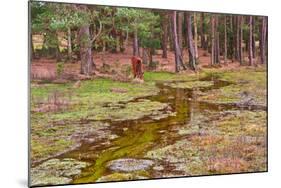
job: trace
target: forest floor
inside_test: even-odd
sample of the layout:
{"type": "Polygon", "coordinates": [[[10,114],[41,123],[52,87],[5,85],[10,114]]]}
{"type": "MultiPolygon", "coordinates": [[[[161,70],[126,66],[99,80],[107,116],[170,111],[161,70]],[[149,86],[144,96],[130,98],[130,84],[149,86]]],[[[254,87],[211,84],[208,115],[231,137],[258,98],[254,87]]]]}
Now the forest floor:
{"type": "MultiPolygon", "coordinates": [[[[100,52],[93,55],[93,59],[96,66],[94,73],[97,77],[106,76],[112,78],[116,80],[126,80],[131,73],[131,61],[132,53],[130,48],[123,53],[118,53],[100,52]]],[[[41,58],[39,59],[33,59],[31,66],[31,78],[36,79],[56,79],[56,59],[41,58]]],[[[198,54],[198,67],[199,71],[208,68],[215,68],[218,70],[227,70],[240,69],[240,65],[239,62],[228,59],[226,64],[222,59],[222,64],[210,67],[210,54],[202,49],[199,49],[198,54]]],[[[145,65],[145,71],[168,72],[175,72],[174,57],[174,53],[168,50],[168,54],[167,58],[162,58],[161,51],[156,51],[156,53],[153,57],[153,61],[157,62],[157,66],[155,70],[149,70],[148,65],[145,65]]],[[[65,63],[64,68],[63,77],[67,79],[82,79],[79,77],[80,69],[80,62],[75,62],[70,63],[65,63]]],[[[184,54],[183,58],[185,63],[188,64],[187,50],[185,49],[183,53],[184,54]]],[[[193,71],[188,70],[186,71],[181,71],[184,73],[194,74],[193,71]]],[[[244,60],[245,64],[247,61],[247,56],[248,55],[244,54],[245,59],[244,60]]]]}
{"type": "Polygon", "coordinates": [[[130,82],[130,54],[95,54],[94,59],[98,70],[92,78],[86,78],[79,75],[79,63],[67,63],[62,77],[57,79],[55,61],[46,59],[34,60],[31,65],[31,137],[32,185],[43,185],[73,183],[86,183],[100,181],[111,181],[168,177],[263,171],[267,171],[267,71],[265,66],[252,67],[241,66],[236,62],[214,67],[208,67],[209,57],[200,51],[200,70],[196,73],[189,71],[174,74],[174,57],[171,52],[166,60],[162,59],[160,54],[153,57],[160,64],[155,71],[146,71],[144,75],[145,82],[141,84],[130,82]]]}

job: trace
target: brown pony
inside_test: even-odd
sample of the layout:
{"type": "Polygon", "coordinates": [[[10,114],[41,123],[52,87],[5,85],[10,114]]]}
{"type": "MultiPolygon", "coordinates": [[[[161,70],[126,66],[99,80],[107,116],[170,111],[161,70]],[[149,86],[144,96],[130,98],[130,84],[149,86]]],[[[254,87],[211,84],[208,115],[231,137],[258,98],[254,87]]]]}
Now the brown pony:
{"type": "Polygon", "coordinates": [[[143,70],[143,66],[141,58],[136,56],[133,56],[131,59],[132,69],[134,78],[138,78],[142,80],[143,80],[143,74],[144,74],[143,70]]]}

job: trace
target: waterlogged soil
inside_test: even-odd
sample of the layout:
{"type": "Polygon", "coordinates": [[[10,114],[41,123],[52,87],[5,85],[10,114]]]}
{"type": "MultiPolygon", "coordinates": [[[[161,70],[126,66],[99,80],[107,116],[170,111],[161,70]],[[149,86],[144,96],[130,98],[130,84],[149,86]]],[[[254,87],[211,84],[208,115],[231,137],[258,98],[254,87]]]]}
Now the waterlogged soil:
{"type": "MultiPolygon", "coordinates": [[[[267,122],[266,101],[266,88],[265,81],[266,77],[262,78],[262,73],[251,70],[246,72],[249,76],[245,76],[238,73],[226,73],[216,72],[202,76],[186,77],[182,80],[177,77],[168,77],[164,74],[149,74],[147,78],[151,79],[148,85],[149,89],[142,86],[136,91],[132,92],[126,86],[115,85],[114,88],[118,87],[128,89],[124,92],[114,94],[117,100],[106,98],[88,100],[97,95],[92,93],[90,88],[79,88],[85,92],[80,94],[83,99],[81,104],[86,110],[78,113],[79,108],[74,104],[70,104],[70,109],[43,113],[36,111],[32,126],[32,149],[34,160],[32,167],[39,175],[32,175],[31,179],[39,185],[54,184],[49,180],[55,177],[56,184],[73,183],[85,183],[168,177],[263,171],[267,171],[267,122]],[[83,164],[78,170],[76,165],[70,165],[64,169],[74,169],[76,173],[69,176],[57,175],[47,173],[49,165],[48,161],[55,160],[62,161],[66,159],[70,159],[83,164]],[[250,84],[261,92],[255,93],[249,90],[250,84]],[[46,113],[52,120],[50,127],[46,122],[46,113]],[[51,146],[63,140],[68,143],[57,144],[58,148],[51,146]],[[227,87],[239,89],[230,92],[227,87]],[[73,118],[72,114],[76,114],[79,118],[73,118]],[[41,131],[47,126],[49,131],[41,131]],[[231,100],[224,100],[227,96],[231,100]],[[91,105],[86,105],[89,100],[91,105]],[[57,180],[61,177],[61,181],[57,180]]],[[[40,104],[36,103],[32,109],[40,109],[40,104]]],[[[104,90],[98,95],[102,96],[103,92],[108,93],[103,85],[104,90]]],[[[43,92],[36,91],[44,98],[43,92]]],[[[54,169],[59,165],[53,165],[54,169]]]]}

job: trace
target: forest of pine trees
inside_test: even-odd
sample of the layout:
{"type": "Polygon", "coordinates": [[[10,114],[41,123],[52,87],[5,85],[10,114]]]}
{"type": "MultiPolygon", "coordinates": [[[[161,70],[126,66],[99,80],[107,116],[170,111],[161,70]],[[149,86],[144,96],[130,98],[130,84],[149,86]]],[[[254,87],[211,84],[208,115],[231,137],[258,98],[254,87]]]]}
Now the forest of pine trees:
{"type": "Polygon", "coordinates": [[[81,60],[81,74],[90,75],[95,68],[95,61],[93,54],[106,51],[112,53],[125,53],[130,47],[132,50],[132,55],[141,57],[144,63],[151,65],[153,64],[153,56],[157,51],[162,50],[162,59],[167,58],[168,51],[174,53],[174,62],[175,72],[188,69],[196,71],[200,65],[198,51],[203,50],[205,56],[210,56],[209,61],[210,66],[233,63],[238,63],[242,65],[254,66],[267,63],[267,18],[260,16],[248,16],[225,14],[204,13],[175,11],[107,7],[88,5],[53,4],[34,2],[31,7],[31,38],[38,35],[43,37],[43,43],[41,48],[31,43],[32,51],[32,58],[49,57],[57,59],[57,61],[77,61],[81,60]],[[67,41],[67,45],[66,49],[60,49],[60,41],[62,37],[67,41]]]}

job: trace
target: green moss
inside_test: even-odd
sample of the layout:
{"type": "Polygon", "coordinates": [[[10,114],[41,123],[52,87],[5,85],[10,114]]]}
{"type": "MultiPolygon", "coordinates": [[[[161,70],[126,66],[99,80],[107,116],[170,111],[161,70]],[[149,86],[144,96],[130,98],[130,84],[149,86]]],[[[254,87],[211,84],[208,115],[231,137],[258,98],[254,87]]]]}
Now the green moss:
{"type": "Polygon", "coordinates": [[[241,92],[241,87],[237,86],[230,85],[222,88],[209,91],[205,92],[203,95],[198,98],[198,100],[213,103],[238,103],[241,99],[240,95],[242,91],[241,92]]]}
{"type": "Polygon", "coordinates": [[[78,122],[86,118],[96,120],[103,120],[107,119],[116,120],[121,120],[136,119],[156,113],[158,113],[168,105],[158,102],[147,101],[131,102],[123,105],[119,102],[127,102],[136,98],[154,95],[159,91],[152,82],[137,85],[130,83],[126,83],[114,81],[107,79],[97,79],[95,80],[82,81],[80,87],[75,89],[73,87],[73,83],[61,84],[31,84],[32,106],[31,105],[32,150],[32,160],[43,159],[70,148],[74,144],[73,140],[66,139],[76,132],[84,128],[80,125],[75,127],[71,125],[74,122],[78,122]],[[49,96],[58,91],[60,92],[57,100],[62,100],[66,101],[68,105],[67,109],[56,112],[36,112],[37,104],[51,103],[49,96]],[[120,93],[112,92],[111,88],[120,88],[128,92],[120,93]],[[53,126],[53,123],[62,123],[64,124],[61,126],[53,126]]]}
{"type": "MultiPolygon", "coordinates": [[[[148,149],[151,148],[154,143],[158,141],[159,137],[156,130],[162,129],[170,125],[167,123],[156,123],[147,123],[144,128],[142,124],[136,124],[133,129],[128,129],[123,136],[113,141],[111,150],[110,148],[102,152],[99,157],[94,164],[85,170],[80,177],[74,180],[73,183],[79,183],[94,182],[98,180],[99,178],[103,176],[106,170],[106,165],[108,161],[110,161],[126,157],[127,158],[137,158],[143,156],[148,149]]],[[[142,176],[146,174],[141,173],[137,174],[142,176]]]]}
{"type": "Polygon", "coordinates": [[[68,124],[64,122],[59,122],[63,125],[54,125],[48,122],[48,117],[41,117],[36,120],[34,119],[32,120],[31,133],[31,156],[32,162],[45,159],[55,155],[66,151],[72,148],[78,144],[79,140],[72,139],[71,136],[75,134],[86,133],[96,134],[95,139],[110,138],[110,131],[103,131],[104,128],[108,126],[108,124],[99,122],[93,122],[89,124],[73,124],[75,123],[68,124]]]}
{"type": "Polygon", "coordinates": [[[265,70],[261,70],[257,71],[250,69],[243,69],[238,71],[224,72],[212,72],[212,75],[216,75],[217,79],[228,81],[234,84],[228,86],[213,90],[207,91],[200,96],[198,100],[214,103],[244,103],[249,101],[253,104],[259,105],[266,106],[266,96],[267,92],[266,87],[266,74],[265,70]]]}
{"type": "Polygon", "coordinates": [[[82,169],[89,165],[88,163],[82,162],[72,159],[71,159],[66,158],[61,160],[57,159],[52,159],[45,162],[33,168],[31,168],[31,184],[32,186],[49,185],[66,184],[71,182],[73,176],[80,174],[82,169]]]}
{"type": "Polygon", "coordinates": [[[109,79],[95,79],[97,80],[86,81],[82,82],[81,87],[76,90],[77,95],[78,99],[82,101],[82,102],[86,102],[90,101],[93,104],[116,103],[123,101],[121,102],[126,102],[139,97],[143,97],[157,94],[159,90],[155,87],[154,83],[149,83],[139,84],[137,85],[132,83],[113,81],[109,79]],[[113,88],[118,88],[128,91],[124,93],[120,93],[112,92],[111,89],[113,88]]]}
{"type": "Polygon", "coordinates": [[[147,101],[137,102],[130,102],[120,107],[120,105],[111,105],[110,107],[106,107],[96,106],[92,108],[83,107],[79,106],[79,107],[74,109],[74,111],[64,112],[54,114],[50,117],[55,121],[57,121],[67,119],[67,120],[84,119],[86,118],[92,120],[108,120],[117,121],[137,119],[147,116],[154,113],[160,113],[160,110],[162,110],[168,106],[167,104],[153,101],[145,100],[147,101]]]}
{"type": "Polygon", "coordinates": [[[187,82],[183,82],[171,83],[165,84],[173,88],[191,89],[196,88],[205,88],[213,86],[213,81],[191,81],[187,82]]]}
{"type": "Polygon", "coordinates": [[[132,173],[114,173],[109,175],[103,176],[97,180],[97,182],[101,182],[114,181],[118,181],[133,180],[142,179],[146,179],[149,177],[142,176],[132,173]]]}
{"type": "Polygon", "coordinates": [[[217,122],[217,126],[221,132],[222,135],[240,136],[241,135],[245,136],[264,137],[266,133],[266,112],[262,111],[255,112],[247,111],[243,111],[243,112],[236,114],[232,114],[222,117],[220,121],[217,122]]]}
{"type": "MultiPolygon", "coordinates": [[[[155,81],[192,81],[188,83],[197,83],[189,87],[199,87],[203,83],[195,81],[209,74],[215,74],[220,79],[233,82],[235,84],[221,88],[203,92],[200,99],[217,103],[218,102],[230,103],[241,101],[241,93],[249,93],[256,100],[265,100],[265,79],[262,71],[257,73],[251,70],[246,70],[242,73],[213,71],[201,73],[197,75],[166,73],[162,72],[158,73],[145,73],[145,84],[126,83],[104,79],[81,81],[80,88],[73,88],[73,83],[63,84],[52,84],[32,85],[32,95],[41,98],[44,104],[51,93],[58,90],[62,93],[71,93],[71,97],[60,96],[68,100],[69,106],[64,110],[53,112],[36,112],[37,105],[35,100],[33,101],[31,118],[32,130],[32,160],[44,158],[65,150],[79,142],[70,136],[77,134],[92,133],[94,138],[104,135],[102,139],[109,139],[111,134],[105,131],[110,129],[102,123],[94,125],[82,125],[83,119],[92,120],[109,120],[116,121],[138,119],[147,116],[152,117],[160,117],[166,113],[162,110],[168,106],[164,103],[167,97],[155,96],[163,103],[147,100],[136,100],[136,98],[154,95],[159,91],[155,85],[155,81]],[[111,88],[117,88],[126,92],[113,92],[111,88]]],[[[137,176],[150,177],[151,174],[147,171],[124,175],[119,173],[107,174],[106,167],[107,162],[124,157],[147,157],[174,162],[182,167],[186,174],[194,175],[231,172],[232,166],[225,163],[217,168],[212,167],[217,163],[224,162],[224,155],[226,160],[233,161],[231,157],[240,158],[236,162],[243,170],[246,166],[249,171],[265,169],[264,149],[260,143],[239,143],[238,138],[245,136],[250,139],[264,137],[266,133],[266,112],[229,113],[233,115],[223,115],[217,117],[217,112],[210,115],[202,114],[196,118],[193,111],[192,126],[182,126],[179,133],[183,135],[181,139],[173,144],[162,143],[158,130],[166,130],[165,138],[171,139],[168,127],[174,124],[184,124],[189,117],[189,105],[181,101],[187,93],[183,92],[180,96],[175,94],[177,116],[161,122],[155,121],[151,123],[137,122],[132,129],[126,129],[122,136],[110,142],[110,148],[96,153],[88,152],[96,156],[94,164],[83,171],[82,175],[76,178],[73,183],[84,183],[104,180],[100,177],[108,175],[108,181],[130,178],[137,179],[137,176]],[[214,163],[210,160],[215,158],[214,163]],[[249,162],[244,164],[244,160],[249,162]]]]}
{"type": "Polygon", "coordinates": [[[69,140],[60,140],[62,139],[55,140],[51,137],[49,135],[47,140],[40,140],[36,139],[36,138],[31,140],[31,156],[32,160],[41,159],[41,158],[45,158],[54,154],[59,153],[66,150],[66,149],[71,147],[74,144],[73,141],[69,140]]]}
{"type": "Polygon", "coordinates": [[[179,73],[161,72],[145,72],[144,76],[144,80],[148,82],[153,81],[187,81],[196,80],[205,76],[207,75],[204,72],[195,74],[179,73]]]}
{"type": "Polygon", "coordinates": [[[65,92],[73,87],[72,86],[70,83],[60,84],[49,84],[51,83],[45,84],[39,84],[31,83],[31,97],[38,98],[46,99],[49,95],[56,91],[57,92],[65,92]]]}

